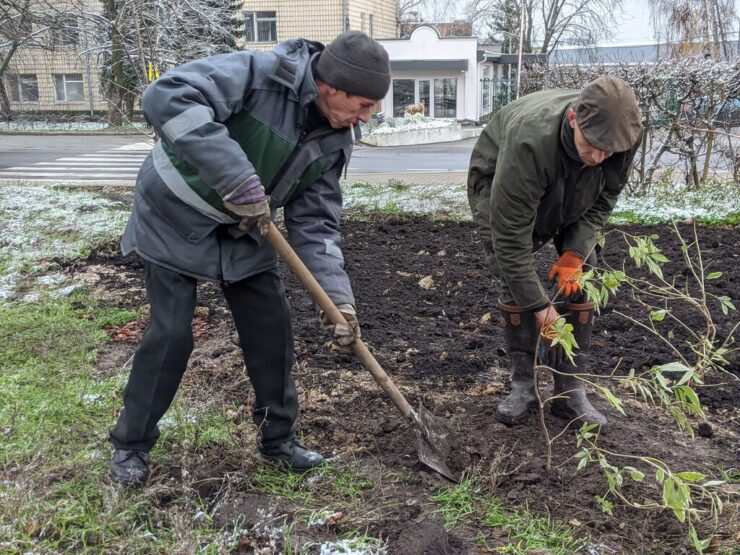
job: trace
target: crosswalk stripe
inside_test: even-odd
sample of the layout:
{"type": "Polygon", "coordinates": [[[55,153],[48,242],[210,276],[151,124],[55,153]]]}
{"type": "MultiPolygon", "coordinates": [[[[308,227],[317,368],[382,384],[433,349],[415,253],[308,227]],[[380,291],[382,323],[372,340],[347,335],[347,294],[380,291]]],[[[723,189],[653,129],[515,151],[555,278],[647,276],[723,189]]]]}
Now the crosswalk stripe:
{"type": "Polygon", "coordinates": [[[135,144],[108,150],[71,156],[64,156],[48,162],[39,162],[24,166],[17,166],[0,169],[0,179],[10,179],[48,181],[127,181],[133,183],[142,164],[151,149],[151,145],[146,143],[135,143],[135,144]]]}

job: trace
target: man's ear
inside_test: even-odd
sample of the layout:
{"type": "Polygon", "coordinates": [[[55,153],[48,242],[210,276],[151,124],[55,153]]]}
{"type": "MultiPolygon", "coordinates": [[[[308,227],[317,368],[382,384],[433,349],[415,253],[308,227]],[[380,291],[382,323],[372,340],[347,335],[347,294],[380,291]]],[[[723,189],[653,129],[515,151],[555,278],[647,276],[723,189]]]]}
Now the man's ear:
{"type": "Polygon", "coordinates": [[[568,113],[568,120],[571,127],[571,128],[575,129],[576,125],[576,119],[575,112],[573,108],[569,108],[568,113]]]}
{"type": "Polygon", "coordinates": [[[324,82],[317,79],[317,85],[321,94],[331,96],[335,96],[339,91],[339,90],[324,82]]]}

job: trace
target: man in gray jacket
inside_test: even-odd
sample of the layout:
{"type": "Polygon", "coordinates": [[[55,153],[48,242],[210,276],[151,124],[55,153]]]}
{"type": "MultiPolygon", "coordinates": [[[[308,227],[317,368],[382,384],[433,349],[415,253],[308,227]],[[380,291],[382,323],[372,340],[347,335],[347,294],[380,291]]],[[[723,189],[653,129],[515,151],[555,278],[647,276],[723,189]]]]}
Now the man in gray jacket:
{"type": "Polygon", "coordinates": [[[386,94],[390,81],[389,57],[380,44],[358,31],[342,33],[329,47],[302,38],[281,43],[273,52],[242,51],[205,58],[170,70],[148,87],[142,98],[143,111],[160,138],[138,174],[133,211],[121,242],[124,255],[134,252],[144,261],[147,294],[151,308],[150,321],[135,355],[124,397],[124,407],[109,437],[115,447],[110,468],[112,477],[126,485],[142,485],[148,477],[149,452],[159,436],[158,422],[173,401],[193,347],[191,324],[196,303],[196,286],[199,279],[219,282],[235,321],[248,374],[256,395],[253,419],[258,428],[260,455],[299,472],[320,465],[324,458],[296,440],[297,396],[291,373],[293,362],[293,340],[290,311],[278,273],[276,255],[263,236],[273,210],[282,206],[290,243],[347,319],[351,326],[332,326],[323,316],[319,322],[344,348],[359,336],[354,297],[344,266],[339,230],[342,201],[338,179],[349,159],[359,121],[368,122],[373,105],[386,94]]]}

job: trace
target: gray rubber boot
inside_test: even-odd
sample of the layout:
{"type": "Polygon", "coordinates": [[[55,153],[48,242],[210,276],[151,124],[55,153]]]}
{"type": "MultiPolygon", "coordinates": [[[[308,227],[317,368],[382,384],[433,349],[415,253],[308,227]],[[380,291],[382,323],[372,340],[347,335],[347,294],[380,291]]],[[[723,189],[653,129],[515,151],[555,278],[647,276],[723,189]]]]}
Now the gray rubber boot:
{"type": "Polygon", "coordinates": [[[495,416],[497,420],[509,426],[523,423],[527,418],[530,412],[537,407],[537,401],[534,389],[534,365],[535,351],[538,335],[533,312],[501,303],[499,307],[503,316],[505,336],[511,363],[511,392],[497,407],[495,416]]]}
{"type": "Polygon", "coordinates": [[[553,415],[569,420],[577,420],[581,422],[596,424],[600,426],[606,425],[607,418],[594,408],[589,401],[586,394],[584,382],[571,374],[587,374],[589,370],[589,364],[591,344],[591,337],[594,320],[594,303],[577,304],[567,303],[562,306],[561,311],[565,317],[567,322],[573,325],[573,335],[580,348],[574,353],[575,366],[566,358],[556,369],[561,373],[554,373],[554,390],[556,395],[562,395],[562,398],[555,399],[551,404],[551,411],[553,415]]]}

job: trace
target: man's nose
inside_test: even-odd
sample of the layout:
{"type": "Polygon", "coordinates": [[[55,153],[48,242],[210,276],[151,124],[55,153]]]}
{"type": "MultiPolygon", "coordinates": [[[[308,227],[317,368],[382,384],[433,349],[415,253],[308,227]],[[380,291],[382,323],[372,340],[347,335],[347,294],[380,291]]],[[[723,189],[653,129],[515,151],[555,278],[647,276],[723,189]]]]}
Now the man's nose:
{"type": "Polygon", "coordinates": [[[596,149],[595,148],[592,154],[592,158],[596,164],[600,164],[602,162],[608,157],[608,153],[604,151],[596,149]]]}
{"type": "Polygon", "coordinates": [[[370,108],[368,108],[360,111],[358,115],[358,120],[363,121],[361,122],[366,123],[370,120],[371,116],[371,112],[370,108]]]}

